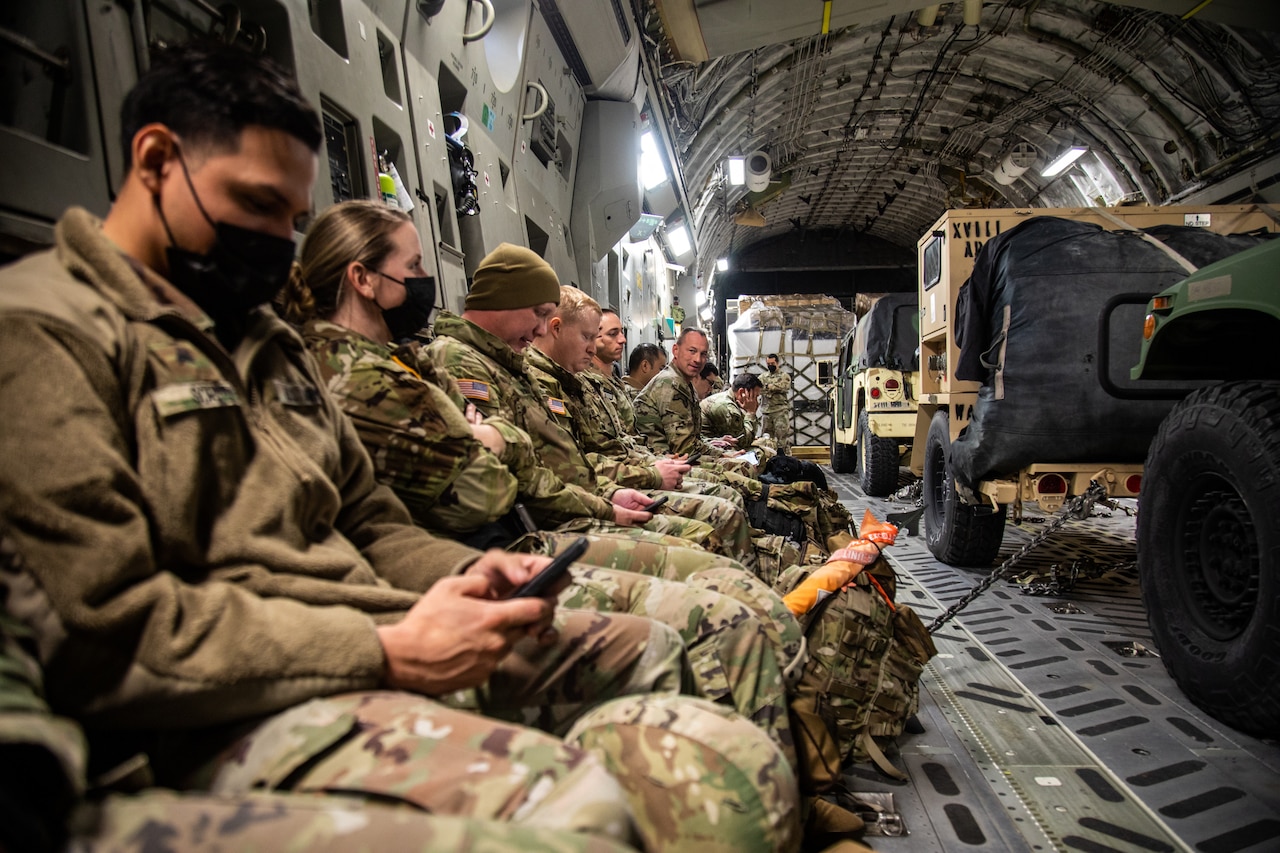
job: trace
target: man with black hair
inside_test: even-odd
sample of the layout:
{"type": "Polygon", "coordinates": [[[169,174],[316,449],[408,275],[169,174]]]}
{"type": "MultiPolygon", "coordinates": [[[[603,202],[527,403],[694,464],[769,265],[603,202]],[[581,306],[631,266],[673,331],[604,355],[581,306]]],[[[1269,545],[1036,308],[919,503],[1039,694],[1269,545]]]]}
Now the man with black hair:
{"type": "Polygon", "coordinates": [[[735,376],[729,389],[711,395],[699,401],[702,417],[702,433],[704,437],[711,438],[730,436],[737,439],[737,448],[747,449],[753,445],[755,438],[755,426],[754,417],[763,385],[755,374],[743,372],[735,376]]]}
{"type": "Polygon", "coordinates": [[[657,344],[645,342],[637,345],[632,351],[628,360],[628,374],[623,380],[626,384],[632,401],[651,379],[666,367],[668,359],[666,352],[657,344]]]}
{"type": "MultiPolygon", "coordinates": [[[[223,45],[187,44],[162,52],[126,99],[124,128],[130,169],[105,221],[73,207],[55,227],[56,246],[0,271],[0,407],[14,414],[0,428],[0,518],[25,558],[24,570],[0,576],[0,600],[35,633],[51,707],[84,723],[91,741],[91,777],[141,753],[157,781],[205,786],[231,795],[252,789],[361,792],[438,813],[508,820],[634,839],[634,826],[680,820],[663,808],[652,814],[618,782],[630,769],[607,748],[591,752],[513,721],[586,738],[604,723],[646,731],[646,703],[672,700],[689,678],[676,632],[643,618],[554,610],[551,598],[502,599],[546,565],[546,558],[469,549],[414,527],[401,501],[379,484],[352,425],[326,393],[301,339],[268,308],[291,270],[294,222],[309,212],[321,124],[290,78],[269,62],[223,45]]],[[[744,767],[794,786],[784,759],[762,733],[744,767]]]]}

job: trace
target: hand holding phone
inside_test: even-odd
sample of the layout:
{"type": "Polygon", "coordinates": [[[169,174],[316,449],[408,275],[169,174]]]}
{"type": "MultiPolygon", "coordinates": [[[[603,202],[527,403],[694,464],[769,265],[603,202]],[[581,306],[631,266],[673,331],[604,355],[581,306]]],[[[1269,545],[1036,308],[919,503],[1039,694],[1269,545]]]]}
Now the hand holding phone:
{"type": "Polygon", "coordinates": [[[688,465],[693,466],[697,464],[701,456],[701,452],[695,452],[687,457],[683,462],[688,465]]]}
{"type": "Polygon", "coordinates": [[[513,592],[509,598],[530,597],[542,597],[553,589],[562,576],[566,573],[571,563],[583,555],[589,547],[589,540],[585,537],[580,537],[558,555],[540,572],[513,592]]]}
{"type": "Polygon", "coordinates": [[[652,513],[665,504],[668,500],[668,495],[662,495],[652,502],[641,508],[641,511],[652,513]]]}

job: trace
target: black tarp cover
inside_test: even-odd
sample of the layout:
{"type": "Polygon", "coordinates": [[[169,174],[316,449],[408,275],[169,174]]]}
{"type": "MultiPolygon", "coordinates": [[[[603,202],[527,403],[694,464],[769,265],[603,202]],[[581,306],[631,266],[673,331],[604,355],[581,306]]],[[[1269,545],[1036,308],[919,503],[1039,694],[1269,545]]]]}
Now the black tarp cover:
{"type": "MultiPolygon", "coordinates": [[[[1120,400],[1104,392],[1096,378],[1098,314],[1109,297],[1122,292],[1156,293],[1184,278],[1188,273],[1162,250],[1129,231],[1107,231],[1095,225],[1052,217],[1035,217],[992,239],[979,251],[972,274],[958,294],[955,336],[961,351],[954,377],[983,382],[969,425],[954,444],[952,458],[957,481],[970,489],[980,480],[1009,475],[1031,463],[1062,462],[1141,463],[1151,440],[1174,401],[1120,400]]],[[[1256,237],[1222,237],[1200,228],[1161,228],[1159,237],[1198,266],[1227,256],[1259,241],[1256,237]]],[[[1128,368],[1138,361],[1144,306],[1125,306],[1112,315],[1110,376],[1117,384],[1128,385],[1128,368]]]]}
{"type": "Polygon", "coordinates": [[[876,300],[868,311],[857,323],[853,345],[855,365],[859,370],[873,367],[884,367],[908,372],[917,370],[919,365],[919,316],[917,295],[913,292],[888,294],[876,300]]]}

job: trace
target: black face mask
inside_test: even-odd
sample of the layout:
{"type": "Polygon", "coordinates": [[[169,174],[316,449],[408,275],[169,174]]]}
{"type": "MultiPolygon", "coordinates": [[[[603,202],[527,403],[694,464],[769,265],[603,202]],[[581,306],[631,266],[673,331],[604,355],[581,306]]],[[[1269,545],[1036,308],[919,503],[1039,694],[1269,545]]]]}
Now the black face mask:
{"type": "Polygon", "coordinates": [[[232,350],[240,343],[247,329],[249,316],[255,308],[274,299],[287,281],[294,258],[294,244],[292,240],[212,220],[203,207],[179,152],[180,163],[198,209],[215,231],[215,241],[206,254],[198,254],[178,247],[161,208],[158,194],[153,197],[171,244],[166,251],[169,267],[168,279],[208,314],[215,324],[215,334],[226,349],[232,350]]]}
{"type": "Polygon", "coordinates": [[[426,326],[435,307],[436,296],[437,292],[435,279],[429,276],[421,277],[408,277],[402,280],[383,273],[378,274],[400,284],[407,290],[405,301],[398,306],[382,310],[384,319],[392,336],[393,342],[398,343],[413,337],[426,326]]]}
{"type": "Polygon", "coordinates": [[[779,367],[775,364],[771,364],[766,366],[770,373],[775,373],[779,367]]]}

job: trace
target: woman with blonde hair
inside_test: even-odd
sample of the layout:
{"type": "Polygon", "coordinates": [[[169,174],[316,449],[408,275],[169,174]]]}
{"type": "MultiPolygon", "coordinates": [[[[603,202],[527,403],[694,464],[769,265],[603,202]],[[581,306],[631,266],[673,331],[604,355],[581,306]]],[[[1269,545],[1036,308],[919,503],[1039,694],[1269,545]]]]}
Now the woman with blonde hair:
{"type": "Polygon", "coordinates": [[[444,535],[464,538],[512,510],[517,482],[500,457],[508,450],[502,435],[492,426],[468,420],[455,382],[426,359],[419,359],[417,345],[398,343],[423,332],[435,303],[435,284],[422,267],[422,249],[415,225],[406,213],[372,201],[349,201],[326,209],[311,226],[280,301],[286,318],[301,326],[305,342],[319,364],[329,389],[355,423],[381,480],[391,486],[421,525],[444,535]]]}

